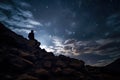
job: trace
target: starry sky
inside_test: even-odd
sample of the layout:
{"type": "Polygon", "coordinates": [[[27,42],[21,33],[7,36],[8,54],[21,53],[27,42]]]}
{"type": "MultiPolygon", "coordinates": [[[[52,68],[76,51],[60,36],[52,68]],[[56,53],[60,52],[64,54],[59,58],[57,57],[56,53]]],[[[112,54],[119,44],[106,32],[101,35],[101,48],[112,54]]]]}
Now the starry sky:
{"type": "Polygon", "coordinates": [[[101,66],[109,64],[109,63],[118,58],[120,58],[120,6],[120,0],[0,0],[0,21],[13,31],[27,38],[27,36],[31,29],[35,31],[35,38],[39,41],[41,42],[41,48],[45,48],[48,52],[52,52],[56,55],[60,55],[61,54],[75,58],[84,60],[87,64],[98,66],[101,66]]]}

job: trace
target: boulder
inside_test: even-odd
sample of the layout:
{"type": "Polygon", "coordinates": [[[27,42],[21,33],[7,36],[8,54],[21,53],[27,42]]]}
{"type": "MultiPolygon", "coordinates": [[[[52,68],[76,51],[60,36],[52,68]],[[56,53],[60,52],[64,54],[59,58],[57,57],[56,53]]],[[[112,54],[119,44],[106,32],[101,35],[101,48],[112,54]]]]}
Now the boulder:
{"type": "Polygon", "coordinates": [[[33,49],[36,48],[40,48],[38,47],[42,44],[36,40],[29,40],[29,46],[33,48],[33,49]]]}
{"type": "Polygon", "coordinates": [[[36,74],[43,75],[47,75],[48,73],[49,72],[45,69],[41,68],[40,69],[36,69],[35,72],[36,74]]]}
{"type": "Polygon", "coordinates": [[[56,75],[57,74],[61,74],[62,70],[60,67],[54,67],[52,70],[52,72],[56,75]]]}
{"type": "Polygon", "coordinates": [[[59,67],[62,67],[63,68],[67,66],[63,61],[59,60],[57,60],[55,65],[59,67]]]}
{"type": "Polygon", "coordinates": [[[58,66],[55,70],[56,74],[58,72],[61,72],[63,70],[59,67],[58,66]]]}
{"type": "Polygon", "coordinates": [[[85,64],[84,61],[75,59],[72,59],[70,63],[69,62],[69,66],[76,69],[80,69],[80,70],[85,68],[85,64]]]}
{"type": "Polygon", "coordinates": [[[36,69],[35,72],[34,76],[35,74],[38,78],[39,77],[40,80],[48,80],[50,76],[49,72],[45,69],[41,68],[40,69],[36,69]]]}
{"type": "Polygon", "coordinates": [[[50,61],[44,61],[43,66],[46,68],[51,68],[52,66],[52,62],[50,61]]]}
{"type": "Polygon", "coordinates": [[[40,80],[38,78],[27,74],[23,74],[19,76],[18,77],[16,80],[40,80]]]}
{"type": "Polygon", "coordinates": [[[54,60],[55,57],[53,53],[49,52],[48,54],[44,55],[44,59],[47,60],[54,60]]]}

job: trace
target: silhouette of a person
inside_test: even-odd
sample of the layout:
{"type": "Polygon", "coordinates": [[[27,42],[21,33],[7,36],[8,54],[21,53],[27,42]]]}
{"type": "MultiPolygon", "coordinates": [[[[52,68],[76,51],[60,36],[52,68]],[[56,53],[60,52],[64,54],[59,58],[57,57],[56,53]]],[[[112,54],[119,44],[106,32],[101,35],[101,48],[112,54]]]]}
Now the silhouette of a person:
{"type": "Polygon", "coordinates": [[[28,35],[29,40],[35,40],[34,37],[34,31],[32,29],[31,31],[28,35]]]}

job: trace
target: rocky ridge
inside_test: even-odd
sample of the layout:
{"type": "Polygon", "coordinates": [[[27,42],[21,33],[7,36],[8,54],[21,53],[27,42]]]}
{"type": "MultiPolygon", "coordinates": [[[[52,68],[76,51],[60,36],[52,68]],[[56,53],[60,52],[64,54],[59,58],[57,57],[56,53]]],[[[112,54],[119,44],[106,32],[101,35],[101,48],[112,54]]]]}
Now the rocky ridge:
{"type": "MultiPolygon", "coordinates": [[[[56,56],[51,52],[46,52],[45,50],[35,46],[36,42],[32,41],[22,37],[23,36],[18,35],[7,28],[2,24],[0,22],[0,80],[120,80],[119,74],[120,72],[116,72],[113,68],[112,70],[114,70],[115,75],[111,72],[112,73],[108,72],[109,68],[107,66],[105,67],[99,67],[85,66],[85,62],[81,60],[74,59],[74,58],[67,57],[63,55],[56,56]]],[[[120,63],[120,61],[117,63],[115,63],[115,66],[120,63]]],[[[108,65],[111,66],[113,65],[108,65]]],[[[39,43],[38,41],[37,43],[39,43]]]]}

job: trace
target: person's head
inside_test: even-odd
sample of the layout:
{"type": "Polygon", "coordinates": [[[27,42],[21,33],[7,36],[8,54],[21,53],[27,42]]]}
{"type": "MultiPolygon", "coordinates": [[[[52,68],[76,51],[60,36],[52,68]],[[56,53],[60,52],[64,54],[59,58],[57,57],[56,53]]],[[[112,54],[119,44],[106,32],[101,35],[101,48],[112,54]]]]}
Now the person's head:
{"type": "Polygon", "coordinates": [[[35,30],[31,30],[31,33],[35,32],[33,31],[35,30]]]}

